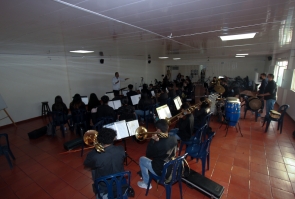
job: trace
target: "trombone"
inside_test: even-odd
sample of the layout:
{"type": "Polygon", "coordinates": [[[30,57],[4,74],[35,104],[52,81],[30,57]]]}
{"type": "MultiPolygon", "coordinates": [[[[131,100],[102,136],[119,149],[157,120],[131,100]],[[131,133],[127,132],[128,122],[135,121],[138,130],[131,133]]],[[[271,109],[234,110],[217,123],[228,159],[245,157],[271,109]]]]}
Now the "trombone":
{"type": "Polygon", "coordinates": [[[84,134],[83,138],[84,142],[86,145],[95,147],[96,151],[99,152],[104,152],[104,148],[101,143],[99,143],[97,139],[98,133],[97,131],[93,130],[89,130],[84,134]]]}
{"type": "Polygon", "coordinates": [[[159,138],[167,138],[168,136],[167,134],[160,132],[161,133],[157,132],[147,132],[147,129],[144,127],[140,126],[136,129],[135,134],[135,136],[137,140],[142,141],[148,138],[146,137],[149,135],[157,134],[159,138]]]}

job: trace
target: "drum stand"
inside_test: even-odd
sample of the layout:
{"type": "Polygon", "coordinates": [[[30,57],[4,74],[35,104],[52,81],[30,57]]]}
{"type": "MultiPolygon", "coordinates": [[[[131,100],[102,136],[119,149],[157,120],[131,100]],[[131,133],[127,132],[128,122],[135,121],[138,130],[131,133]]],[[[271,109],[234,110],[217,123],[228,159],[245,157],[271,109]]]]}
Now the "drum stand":
{"type": "Polygon", "coordinates": [[[129,163],[133,162],[138,165],[139,165],[133,158],[128,155],[127,150],[126,142],[124,138],[122,140],[123,144],[124,142],[125,156],[126,156],[124,162],[125,160],[125,165],[128,166],[128,164],[131,164],[129,163]],[[128,157],[130,160],[130,162],[128,163],[128,157]]]}
{"type": "MultiPolygon", "coordinates": [[[[225,131],[226,129],[226,133],[224,137],[226,137],[228,132],[229,127],[228,123],[230,122],[228,121],[227,121],[225,117],[224,116],[224,120],[221,124],[219,128],[219,130],[224,123],[226,126],[225,131]]],[[[240,132],[241,136],[242,138],[243,136],[243,135],[241,131],[240,124],[239,126],[239,121],[236,122],[238,123],[234,126],[237,132],[239,132],[240,132]],[[238,124],[238,129],[237,127],[238,124]],[[239,131],[238,130],[239,127],[239,131]]]]}

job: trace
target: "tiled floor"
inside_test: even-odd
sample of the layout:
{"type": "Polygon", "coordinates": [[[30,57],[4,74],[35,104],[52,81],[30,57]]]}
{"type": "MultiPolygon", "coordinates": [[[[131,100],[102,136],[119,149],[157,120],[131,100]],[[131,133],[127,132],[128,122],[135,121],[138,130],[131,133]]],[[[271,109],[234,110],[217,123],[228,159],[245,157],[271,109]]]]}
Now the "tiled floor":
{"type": "MultiPolygon", "coordinates": [[[[292,137],[292,133],[295,129],[295,123],[287,116],[284,124],[283,133],[279,134],[276,130],[276,123],[272,123],[267,133],[265,133],[260,121],[255,122],[252,114],[248,112],[246,119],[239,119],[244,138],[237,133],[234,128],[230,128],[228,136],[224,137],[225,133],[224,128],[218,129],[219,125],[216,118],[212,118],[211,126],[216,133],[211,146],[210,170],[206,171],[205,175],[226,188],[222,199],[241,199],[245,198],[258,199],[264,198],[287,199],[295,198],[295,141],[292,137]]],[[[75,137],[71,132],[67,133],[64,140],[59,133],[55,138],[45,136],[35,140],[28,140],[27,133],[46,124],[43,119],[20,123],[17,128],[12,127],[0,128],[0,133],[8,132],[12,150],[16,158],[13,169],[10,169],[4,156],[0,156],[0,198],[35,198],[39,199],[48,198],[67,199],[94,198],[91,185],[90,171],[83,168],[83,161],[86,155],[81,158],[79,151],[66,152],[63,148],[63,143],[75,137]]],[[[154,181],[153,187],[146,198],[144,189],[138,188],[136,184],[140,177],[136,173],[140,168],[134,162],[125,167],[132,172],[132,185],[135,190],[136,199],[149,198],[165,198],[165,192],[162,186],[157,189],[154,181]]],[[[130,138],[127,142],[127,153],[138,162],[139,157],[145,154],[147,142],[137,143],[130,138]]],[[[209,198],[209,197],[183,184],[183,193],[184,199],[209,198]]],[[[190,168],[201,173],[201,162],[189,161],[190,168]]],[[[172,198],[180,199],[178,185],[173,185],[172,198]]]]}

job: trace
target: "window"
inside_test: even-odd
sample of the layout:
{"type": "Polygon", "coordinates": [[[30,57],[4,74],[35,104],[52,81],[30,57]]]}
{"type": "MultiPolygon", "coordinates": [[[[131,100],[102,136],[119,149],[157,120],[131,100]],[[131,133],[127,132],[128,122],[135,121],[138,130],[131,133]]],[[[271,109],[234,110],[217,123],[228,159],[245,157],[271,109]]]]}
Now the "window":
{"type": "Polygon", "coordinates": [[[283,75],[284,70],[287,69],[288,63],[288,61],[281,61],[277,62],[277,63],[275,67],[274,74],[274,79],[279,87],[280,85],[281,87],[283,75]]]}
{"type": "Polygon", "coordinates": [[[294,91],[295,91],[295,68],[293,71],[293,75],[291,85],[291,90],[294,91]]]}

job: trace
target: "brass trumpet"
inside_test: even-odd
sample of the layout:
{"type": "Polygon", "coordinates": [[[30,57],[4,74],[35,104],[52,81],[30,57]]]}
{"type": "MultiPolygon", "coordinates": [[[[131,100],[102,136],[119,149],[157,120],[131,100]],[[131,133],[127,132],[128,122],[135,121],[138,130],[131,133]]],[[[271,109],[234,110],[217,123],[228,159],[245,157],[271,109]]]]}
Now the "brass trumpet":
{"type": "Polygon", "coordinates": [[[104,148],[97,140],[98,132],[94,130],[90,130],[86,132],[83,137],[84,143],[89,146],[94,146],[97,152],[104,152],[104,148]]]}
{"type": "Polygon", "coordinates": [[[136,129],[135,134],[135,136],[137,140],[142,141],[148,138],[146,137],[149,135],[157,134],[159,138],[167,138],[168,136],[168,135],[164,133],[152,132],[147,132],[147,129],[144,127],[140,126],[136,129]]]}

